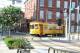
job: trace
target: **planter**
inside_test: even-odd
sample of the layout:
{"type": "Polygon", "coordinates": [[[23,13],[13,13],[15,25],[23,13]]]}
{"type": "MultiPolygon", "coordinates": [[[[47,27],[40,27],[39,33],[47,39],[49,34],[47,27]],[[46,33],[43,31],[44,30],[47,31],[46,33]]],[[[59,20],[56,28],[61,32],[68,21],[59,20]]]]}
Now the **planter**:
{"type": "Polygon", "coordinates": [[[18,52],[16,53],[30,53],[30,49],[20,49],[16,51],[18,52]]]}
{"type": "Polygon", "coordinates": [[[17,53],[30,53],[30,50],[33,49],[34,49],[34,48],[28,40],[21,39],[17,39],[10,37],[6,38],[4,40],[10,50],[12,50],[17,49],[17,53]]]}

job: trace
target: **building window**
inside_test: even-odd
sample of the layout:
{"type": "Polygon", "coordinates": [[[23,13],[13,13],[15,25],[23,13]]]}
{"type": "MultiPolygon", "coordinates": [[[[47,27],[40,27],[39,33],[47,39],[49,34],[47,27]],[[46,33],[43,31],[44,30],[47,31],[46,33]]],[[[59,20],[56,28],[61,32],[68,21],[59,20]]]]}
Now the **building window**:
{"type": "Polygon", "coordinates": [[[40,6],[43,7],[44,5],[44,0],[40,0],[40,6]]]}
{"type": "Polygon", "coordinates": [[[72,8],[75,8],[75,2],[72,2],[72,8]]]}
{"type": "Polygon", "coordinates": [[[64,1],[64,8],[67,8],[68,6],[68,2],[66,1],[64,1]]]}
{"type": "Polygon", "coordinates": [[[56,11],[59,12],[60,10],[60,8],[56,8],[56,11]]]}
{"type": "Polygon", "coordinates": [[[48,0],[48,7],[52,7],[52,0],[48,0]]]}
{"type": "Polygon", "coordinates": [[[74,26],[71,26],[71,32],[74,32],[74,26]]]}
{"type": "Polygon", "coordinates": [[[60,12],[56,12],[56,18],[60,18],[60,12]]]}
{"type": "Polygon", "coordinates": [[[48,19],[52,19],[52,11],[48,11],[48,19]]]}
{"type": "Polygon", "coordinates": [[[60,8],[60,0],[57,0],[56,3],[56,7],[59,8],[60,8]]]}
{"type": "Polygon", "coordinates": [[[75,19],[75,13],[72,13],[71,18],[72,21],[76,20],[75,19]]]}
{"type": "Polygon", "coordinates": [[[67,12],[65,12],[64,15],[64,17],[67,17],[67,12]]]}
{"type": "Polygon", "coordinates": [[[44,11],[42,10],[40,10],[40,19],[44,19],[44,11]]]}

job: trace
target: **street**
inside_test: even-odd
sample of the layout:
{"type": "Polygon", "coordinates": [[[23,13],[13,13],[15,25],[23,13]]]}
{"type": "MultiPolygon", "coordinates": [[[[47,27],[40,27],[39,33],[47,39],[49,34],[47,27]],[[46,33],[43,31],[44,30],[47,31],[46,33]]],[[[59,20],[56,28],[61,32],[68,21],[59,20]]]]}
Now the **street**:
{"type": "MultiPolygon", "coordinates": [[[[48,51],[51,46],[52,48],[59,49],[59,50],[63,50],[63,51],[66,50],[68,52],[68,51],[73,51],[75,53],[75,52],[80,52],[80,41],[75,40],[75,41],[72,41],[71,42],[67,40],[65,37],[60,38],[58,37],[57,39],[56,37],[36,37],[36,36],[32,36],[28,34],[25,34],[25,33],[14,33],[15,35],[11,34],[12,37],[14,37],[14,38],[24,38],[24,39],[28,39],[31,42],[31,44],[35,48],[31,50],[31,53],[48,53],[49,51],[48,51]],[[19,34],[19,35],[18,34],[19,34]],[[21,35],[20,34],[21,34],[21,35]],[[24,35],[23,34],[24,34],[24,35]]],[[[16,50],[11,50],[9,51],[9,49],[7,51],[9,51],[9,53],[10,53],[10,51],[14,51],[12,53],[16,53],[16,50]]],[[[5,51],[6,50],[4,46],[3,50],[1,50],[3,53],[6,53],[2,51],[5,51]]],[[[5,37],[5,36],[2,36],[2,37],[5,37]]],[[[53,52],[50,50],[51,52],[53,52]]],[[[60,51],[59,53],[61,53],[60,51]]]]}
{"type": "MultiPolygon", "coordinates": [[[[78,51],[80,52],[80,46],[76,46],[80,44],[80,42],[77,44],[77,42],[74,43],[72,42],[72,43],[70,43],[68,41],[65,41],[65,42],[61,40],[61,41],[57,41],[57,40],[39,40],[38,41],[36,40],[36,41],[31,41],[32,45],[36,48],[34,50],[38,51],[38,50],[36,50],[38,48],[39,50],[44,51],[43,53],[45,52],[45,53],[48,52],[49,47],[52,47],[56,49],[60,49],[61,50],[73,51],[74,53],[78,51]],[[76,44],[75,44],[76,43],[76,44]]],[[[42,53],[42,52],[41,53],[42,53]]]]}
{"type": "MultiPolygon", "coordinates": [[[[75,40],[71,41],[71,42],[64,37],[65,38],[61,37],[63,38],[58,38],[52,37],[54,38],[50,37],[40,37],[42,38],[38,37],[33,37],[35,36],[31,37],[33,36],[28,36],[24,37],[27,38],[31,43],[34,47],[34,48],[36,48],[31,51],[36,51],[38,53],[38,52],[41,53],[48,53],[48,49],[51,47],[56,48],[54,49],[64,50],[68,51],[66,52],[71,51],[75,53],[80,52],[80,41],[77,40],[73,41],[75,40]]],[[[60,52],[59,51],[59,53],[60,53],[60,52]]]]}

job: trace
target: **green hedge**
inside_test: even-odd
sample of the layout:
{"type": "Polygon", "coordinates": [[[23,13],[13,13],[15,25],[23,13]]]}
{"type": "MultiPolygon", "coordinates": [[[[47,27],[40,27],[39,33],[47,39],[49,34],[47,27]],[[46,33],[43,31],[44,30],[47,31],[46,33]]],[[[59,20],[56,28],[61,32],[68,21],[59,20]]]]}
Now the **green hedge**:
{"type": "Polygon", "coordinates": [[[4,40],[6,44],[7,44],[9,48],[13,48],[12,45],[15,41],[13,38],[5,38],[4,40]]]}
{"type": "Polygon", "coordinates": [[[11,37],[6,37],[4,40],[7,45],[10,49],[15,48],[25,48],[26,46],[32,48],[33,48],[28,40],[25,41],[24,39],[18,39],[20,38],[16,39],[11,37]]]}

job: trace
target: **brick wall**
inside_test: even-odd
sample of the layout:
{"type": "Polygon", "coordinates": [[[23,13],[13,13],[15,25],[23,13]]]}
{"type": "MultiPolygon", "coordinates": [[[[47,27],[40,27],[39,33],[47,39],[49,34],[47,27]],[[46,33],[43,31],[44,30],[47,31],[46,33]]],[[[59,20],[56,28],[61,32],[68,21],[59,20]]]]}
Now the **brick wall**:
{"type": "MultiPolygon", "coordinates": [[[[36,16],[35,20],[42,21],[46,21],[46,20],[49,22],[55,22],[56,20],[56,10],[57,12],[56,8],[57,10],[56,3],[57,0],[52,0],[53,3],[51,8],[53,15],[52,14],[52,19],[48,19],[48,21],[46,18],[46,14],[49,8],[48,7],[48,2],[49,1],[45,0],[43,9],[44,11],[44,20],[41,20],[40,17],[40,8],[39,1],[41,0],[30,0],[30,2],[26,2],[25,5],[26,9],[25,7],[25,18],[30,19],[32,19],[34,14],[34,3],[36,3],[36,12],[35,16],[36,16]]],[[[60,18],[64,19],[64,12],[63,14],[64,8],[64,1],[68,1],[68,8],[70,7],[69,6],[70,0],[60,0],[60,18]]],[[[75,22],[76,20],[77,10],[75,10],[75,22]]],[[[73,0],[71,1],[76,2],[76,8],[77,6],[77,0],[73,0]]],[[[69,8],[68,10],[67,8],[68,11],[67,11],[69,15],[69,8]]]]}

